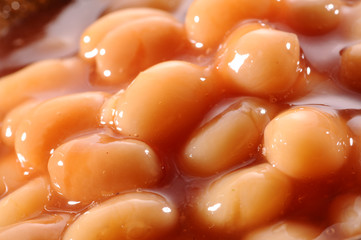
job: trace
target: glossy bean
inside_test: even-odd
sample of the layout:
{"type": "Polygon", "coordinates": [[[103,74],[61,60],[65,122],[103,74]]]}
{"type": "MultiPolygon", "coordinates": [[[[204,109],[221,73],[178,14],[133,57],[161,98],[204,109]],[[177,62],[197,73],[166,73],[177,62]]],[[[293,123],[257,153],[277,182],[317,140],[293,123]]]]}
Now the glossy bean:
{"type": "Polygon", "coordinates": [[[296,0],[286,0],[286,6],[288,17],[287,17],[289,25],[293,27],[296,30],[305,34],[313,35],[322,34],[326,33],[336,28],[339,24],[341,20],[342,2],[339,0],[308,0],[304,1],[296,0]]]}
{"type": "Polygon", "coordinates": [[[8,112],[18,105],[30,99],[38,98],[46,98],[46,93],[53,91],[53,96],[64,94],[64,92],[71,92],[80,87],[85,87],[85,80],[88,80],[89,69],[87,65],[78,59],[57,60],[48,60],[33,64],[19,71],[4,77],[0,79],[0,97],[2,95],[0,107],[0,122],[8,112]]]}
{"type": "Polygon", "coordinates": [[[0,227],[6,226],[12,224],[34,217],[41,213],[43,211],[44,205],[48,200],[48,196],[50,193],[50,187],[47,178],[36,178],[25,185],[16,190],[0,200],[0,227]]]}
{"type": "Polygon", "coordinates": [[[261,164],[248,168],[239,170],[224,176],[214,182],[207,188],[196,198],[194,203],[196,206],[195,217],[204,228],[211,228],[215,230],[230,233],[237,233],[265,223],[278,217],[285,211],[290,199],[292,189],[290,180],[277,169],[268,164],[261,164]]]}
{"type": "Polygon", "coordinates": [[[99,125],[99,121],[100,109],[108,95],[100,92],[87,92],[85,93],[75,94],[52,99],[41,104],[28,114],[19,125],[15,138],[15,149],[19,159],[21,166],[30,171],[46,171],[48,159],[53,152],[55,148],[65,140],[73,135],[86,131],[95,130],[99,125]]]}
{"type": "Polygon", "coordinates": [[[245,93],[262,96],[268,96],[284,94],[292,88],[296,83],[299,77],[300,49],[298,37],[294,34],[266,28],[253,30],[245,34],[245,30],[241,27],[233,32],[226,41],[223,48],[218,55],[216,68],[223,78],[226,86],[232,91],[239,93],[245,93]],[[266,40],[267,44],[263,44],[266,40]]]}
{"type": "Polygon", "coordinates": [[[276,1],[264,0],[259,1],[239,0],[226,0],[222,1],[216,0],[197,0],[192,3],[186,15],[185,24],[186,30],[189,38],[194,43],[196,47],[205,49],[210,48],[215,48],[221,41],[227,32],[238,23],[247,18],[267,18],[272,8],[276,1]]]}
{"type": "Polygon", "coordinates": [[[123,191],[139,188],[150,187],[158,183],[162,176],[162,165],[155,152],[146,144],[137,140],[126,139],[120,140],[114,139],[105,135],[96,134],[67,142],[56,149],[50,158],[48,168],[52,184],[57,191],[66,198],[70,200],[89,202],[111,196],[123,191]]]}
{"type": "Polygon", "coordinates": [[[97,56],[100,50],[97,46],[100,41],[110,32],[116,28],[124,24],[138,19],[145,18],[151,16],[161,16],[166,17],[170,19],[175,19],[172,15],[166,12],[159,10],[143,8],[130,9],[120,10],[106,15],[99,19],[87,28],[84,32],[81,37],[79,54],[84,60],[93,61],[95,56],[97,56]]]}
{"type": "Polygon", "coordinates": [[[86,239],[90,240],[107,239],[122,239],[126,240],[137,239],[161,239],[167,233],[174,228],[178,220],[178,213],[176,208],[164,198],[156,194],[142,192],[144,193],[130,193],[118,196],[106,201],[91,209],[79,217],[67,230],[64,235],[63,240],[81,240],[86,239]]]}
{"type": "Polygon", "coordinates": [[[266,127],[264,134],[264,139],[265,155],[270,163],[283,172],[292,177],[302,179],[313,179],[331,175],[336,173],[347,161],[350,149],[350,137],[345,122],[335,113],[331,114],[314,107],[296,107],[282,113],[273,119],[266,127]]]}
{"type": "Polygon", "coordinates": [[[18,127],[18,126],[22,120],[35,106],[39,104],[39,103],[40,102],[32,100],[34,101],[29,101],[22,104],[18,106],[9,112],[4,118],[1,130],[1,136],[4,143],[8,146],[12,146],[14,145],[15,137],[15,133],[18,127]]]}
{"type": "Polygon", "coordinates": [[[304,34],[308,34],[310,31],[315,34],[321,34],[335,29],[340,21],[341,2],[336,0],[314,1],[305,1],[291,0],[287,1],[271,0],[254,1],[246,0],[226,0],[222,1],[214,0],[195,0],[187,12],[185,25],[188,36],[196,48],[200,48],[207,49],[211,48],[216,49],[218,45],[222,42],[224,36],[228,34],[236,25],[247,19],[274,20],[284,22],[304,34]],[[310,27],[305,29],[300,23],[310,27]]]}
{"type": "Polygon", "coordinates": [[[235,165],[243,162],[252,158],[251,154],[256,151],[258,146],[261,142],[261,138],[264,128],[271,118],[267,109],[269,107],[267,103],[259,99],[243,98],[200,128],[195,131],[187,142],[180,158],[180,164],[185,171],[192,174],[200,176],[208,176],[227,169],[235,165]]]}
{"type": "Polygon", "coordinates": [[[52,215],[46,215],[33,219],[25,221],[5,227],[0,229],[0,239],[11,239],[34,240],[57,240],[61,239],[61,235],[69,220],[69,215],[63,214],[54,214],[52,215]]]}
{"type": "Polygon", "coordinates": [[[201,119],[205,113],[215,101],[216,91],[216,86],[213,78],[206,72],[204,68],[190,63],[178,61],[172,61],[159,64],[152,67],[141,73],[124,92],[114,104],[114,123],[117,130],[125,136],[129,136],[136,137],[147,142],[166,143],[172,142],[188,133],[201,119]]]}
{"type": "Polygon", "coordinates": [[[132,21],[121,26],[108,33],[97,46],[100,52],[96,57],[97,72],[101,79],[101,84],[112,84],[130,82],[138,73],[155,64],[162,61],[168,60],[178,52],[185,43],[185,35],[182,24],[168,17],[158,16],[153,16],[132,21]]]}
{"type": "Polygon", "coordinates": [[[0,157],[1,161],[0,162],[0,177],[1,175],[0,181],[4,186],[4,191],[0,191],[0,195],[2,195],[11,192],[25,184],[29,181],[29,177],[28,174],[30,174],[19,166],[18,159],[16,154],[13,150],[5,154],[0,157]]]}

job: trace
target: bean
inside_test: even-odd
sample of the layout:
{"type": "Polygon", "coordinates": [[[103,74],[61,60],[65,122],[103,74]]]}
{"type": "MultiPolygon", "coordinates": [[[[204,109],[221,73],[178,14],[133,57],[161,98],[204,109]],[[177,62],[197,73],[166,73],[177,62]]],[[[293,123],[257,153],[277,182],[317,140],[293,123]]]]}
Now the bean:
{"type": "Polygon", "coordinates": [[[295,0],[286,0],[286,7],[288,15],[288,23],[296,30],[305,34],[313,35],[322,34],[326,33],[336,28],[339,24],[341,20],[342,2],[338,0],[309,0],[305,1],[295,0]]]}
{"type": "Polygon", "coordinates": [[[130,193],[118,196],[106,201],[91,209],[79,217],[67,230],[64,235],[63,240],[81,240],[86,239],[90,240],[111,239],[122,239],[126,240],[137,239],[161,239],[164,235],[175,227],[178,219],[177,209],[165,199],[157,194],[141,192],[143,193],[130,193]]]}
{"type": "Polygon", "coordinates": [[[175,19],[172,15],[166,12],[160,10],[141,8],[129,8],[131,9],[120,10],[106,15],[99,19],[87,28],[84,32],[81,37],[79,54],[84,60],[93,61],[95,56],[97,56],[100,50],[97,46],[100,41],[109,33],[116,28],[126,23],[139,19],[145,18],[151,16],[161,16],[166,17],[170,19],[175,19]]]}
{"type": "Polygon", "coordinates": [[[106,35],[97,45],[101,52],[96,57],[97,72],[101,79],[101,83],[107,84],[108,83],[113,84],[118,83],[129,82],[141,71],[159,62],[170,59],[173,56],[185,45],[185,34],[182,25],[175,20],[168,17],[160,16],[155,16],[138,19],[122,25],[106,35]]]}
{"type": "Polygon", "coordinates": [[[196,0],[190,7],[186,15],[185,24],[186,29],[189,39],[194,43],[196,47],[205,49],[210,48],[215,48],[223,38],[224,35],[235,25],[245,19],[250,18],[267,18],[272,8],[276,1],[264,0],[259,1],[239,0],[225,0],[221,1],[217,0],[196,0]]]}
{"type": "Polygon", "coordinates": [[[22,104],[18,106],[9,112],[5,117],[3,121],[1,135],[3,141],[6,145],[11,147],[14,145],[15,137],[15,133],[20,123],[24,116],[28,114],[35,106],[39,104],[39,102],[34,100],[33,101],[29,101],[22,104]]]}
{"type": "Polygon", "coordinates": [[[21,221],[36,216],[41,213],[44,207],[45,203],[47,203],[50,192],[48,181],[46,178],[41,177],[33,180],[8,195],[0,200],[0,227],[7,226],[21,221]]]}
{"type": "Polygon", "coordinates": [[[215,101],[216,91],[216,85],[213,78],[206,72],[204,68],[190,63],[179,61],[171,61],[156,65],[139,74],[129,87],[120,96],[114,107],[115,112],[114,123],[117,130],[126,136],[136,137],[147,142],[164,143],[170,143],[190,132],[190,131],[201,119],[205,113],[215,101]]]}
{"type": "Polygon", "coordinates": [[[264,134],[264,140],[265,154],[269,162],[277,168],[291,177],[302,179],[313,179],[335,174],[344,164],[347,160],[350,149],[350,138],[346,124],[338,115],[326,112],[314,107],[295,107],[282,113],[272,120],[266,127],[264,134]]]}
{"type": "Polygon", "coordinates": [[[69,219],[69,216],[64,214],[55,214],[53,215],[46,215],[33,219],[17,223],[1,229],[0,232],[0,239],[10,239],[33,240],[57,240],[61,239],[61,235],[69,219]]]}
{"type": "Polygon", "coordinates": [[[2,192],[0,189],[0,195],[2,195],[15,190],[25,184],[29,181],[28,172],[24,171],[19,165],[18,160],[16,153],[12,150],[11,151],[5,154],[0,157],[1,161],[0,162],[0,177],[1,175],[0,181],[4,186],[4,188],[2,192]]]}
{"type": "Polygon", "coordinates": [[[220,73],[229,89],[238,93],[247,93],[255,95],[264,96],[277,95],[284,94],[292,88],[296,83],[299,77],[300,46],[296,35],[294,34],[266,28],[252,31],[245,34],[243,27],[233,32],[225,42],[223,51],[220,50],[218,62],[216,68],[220,73]],[[267,44],[263,44],[266,40],[267,44]]]}
{"type": "Polygon", "coordinates": [[[46,101],[37,107],[27,115],[19,125],[15,137],[15,149],[22,167],[30,171],[40,172],[47,170],[47,162],[54,149],[66,139],[73,135],[86,131],[92,130],[97,128],[99,124],[99,120],[100,109],[104,102],[107,94],[99,92],[87,92],[85,93],[75,94],[56,98],[46,101]]]}
{"type": "Polygon", "coordinates": [[[200,176],[208,176],[227,169],[235,165],[250,159],[253,152],[255,152],[260,143],[264,128],[269,121],[271,117],[268,112],[268,104],[258,99],[244,98],[232,105],[222,113],[199,128],[192,134],[185,147],[182,153],[180,164],[186,172],[200,176]]]}
{"type": "Polygon", "coordinates": [[[139,188],[154,186],[163,177],[161,163],[154,151],[146,144],[137,140],[126,139],[118,140],[112,138],[105,135],[96,134],[67,142],[56,149],[50,158],[48,168],[53,187],[62,195],[67,199],[79,201],[89,202],[114,195],[122,191],[139,188]]]}
{"type": "Polygon", "coordinates": [[[225,175],[213,183],[201,193],[194,203],[196,205],[195,218],[201,223],[204,228],[213,229],[227,233],[237,233],[253,227],[258,226],[276,218],[285,211],[288,204],[292,189],[291,184],[288,178],[275,168],[268,164],[261,164],[248,168],[239,170],[229,174],[225,175]]]}
{"type": "Polygon", "coordinates": [[[0,122],[8,112],[18,105],[28,100],[36,98],[47,92],[56,90],[58,92],[51,95],[54,96],[61,94],[83,85],[88,78],[88,66],[78,59],[69,59],[65,60],[48,60],[33,64],[19,71],[4,77],[0,79],[0,94],[1,98],[0,111],[0,122]]]}
{"type": "Polygon", "coordinates": [[[310,1],[294,0],[283,1],[275,0],[263,0],[259,1],[241,0],[195,0],[187,12],[185,23],[186,30],[189,38],[196,48],[207,49],[216,49],[218,45],[222,42],[224,36],[228,34],[236,25],[247,19],[253,19],[282,21],[304,34],[321,34],[332,30],[336,28],[340,21],[341,2],[337,0],[310,1]],[[302,26],[307,24],[307,28],[302,26]],[[291,11],[291,14],[286,13],[291,11]]]}

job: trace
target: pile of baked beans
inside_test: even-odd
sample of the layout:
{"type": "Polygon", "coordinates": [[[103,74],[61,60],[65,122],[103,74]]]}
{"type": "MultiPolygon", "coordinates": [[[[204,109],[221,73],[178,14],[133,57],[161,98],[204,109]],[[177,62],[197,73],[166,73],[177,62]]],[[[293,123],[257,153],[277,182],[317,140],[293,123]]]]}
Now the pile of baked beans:
{"type": "Polygon", "coordinates": [[[39,61],[0,79],[0,239],[61,239],[65,240],[118,239],[243,239],[247,240],[272,239],[359,239],[361,233],[361,1],[323,0],[195,0],[188,10],[184,22],[177,20],[171,13],[153,8],[130,8],[111,12],[98,19],[82,33],[78,55],[67,58],[39,61]]]}

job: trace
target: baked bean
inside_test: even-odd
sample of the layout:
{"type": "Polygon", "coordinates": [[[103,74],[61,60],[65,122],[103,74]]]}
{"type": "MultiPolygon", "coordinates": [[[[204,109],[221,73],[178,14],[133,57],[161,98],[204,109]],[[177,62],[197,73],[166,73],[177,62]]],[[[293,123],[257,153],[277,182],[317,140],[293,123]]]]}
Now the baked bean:
{"type": "Polygon", "coordinates": [[[348,134],[348,130],[343,120],[336,115],[326,112],[314,107],[297,107],[286,111],[275,118],[267,125],[264,134],[264,140],[265,154],[269,162],[277,168],[291,177],[303,179],[312,179],[330,175],[338,171],[344,164],[347,160],[350,149],[350,137],[348,134]]]}
{"type": "Polygon", "coordinates": [[[197,48],[215,48],[220,42],[225,34],[235,25],[245,19],[250,18],[266,18],[268,17],[273,5],[276,4],[276,0],[262,0],[258,1],[240,0],[225,0],[221,1],[217,0],[195,0],[188,10],[185,21],[185,26],[189,39],[194,43],[197,48]]]}
{"type": "Polygon", "coordinates": [[[249,98],[244,98],[231,106],[219,115],[194,132],[188,141],[182,153],[180,160],[180,164],[185,171],[200,176],[208,176],[227,169],[236,164],[250,159],[251,154],[255,152],[260,143],[264,128],[272,116],[269,116],[267,109],[270,105],[261,100],[249,98]]]}
{"type": "Polygon", "coordinates": [[[267,240],[271,239],[294,240],[314,240],[322,231],[320,228],[312,225],[294,221],[283,221],[272,225],[261,228],[252,232],[245,237],[244,240],[267,240]]]}
{"type": "Polygon", "coordinates": [[[308,0],[304,1],[300,0],[285,0],[288,15],[287,20],[288,24],[292,26],[296,30],[305,34],[316,35],[320,35],[328,32],[336,28],[339,24],[341,19],[342,3],[340,0],[308,0]]]}
{"type": "Polygon", "coordinates": [[[48,200],[49,190],[50,190],[47,178],[36,178],[13,192],[9,194],[0,200],[0,227],[6,226],[36,216],[41,213],[43,209],[45,204],[48,200]]]}
{"type": "Polygon", "coordinates": [[[154,186],[162,177],[162,168],[161,163],[154,151],[146,144],[137,140],[123,139],[125,140],[118,140],[99,134],[69,141],[56,149],[50,158],[48,165],[49,172],[53,187],[62,195],[68,199],[72,200],[89,202],[113,195],[125,190],[154,186]]]}
{"type": "Polygon", "coordinates": [[[122,239],[126,240],[135,239],[159,239],[175,227],[178,217],[177,209],[172,206],[167,200],[157,194],[141,192],[143,193],[130,193],[118,196],[106,201],[91,209],[79,217],[67,230],[64,235],[63,240],[79,240],[86,239],[90,240],[103,239],[122,239]]]}
{"type": "Polygon", "coordinates": [[[171,61],[156,65],[139,74],[132,83],[119,98],[115,105],[114,123],[119,132],[126,136],[133,136],[146,141],[146,142],[167,143],[188,133],[195,124],[198,123],[214,101],[216,89],[214,79],[208,75],[204,68],[190,63],[179,61],[171,61]]]}
{"type": "Polygon", "coordinates": [[[237,232],[254,227],[267,222],[281,215],[286,209],[292,189],[291,184],[288,178],[275,168],[268,164],[262,164],[248,168],[239,170],[230,174],[224,176],[212,184],[195,200],[197,218],[206,228],[213,228],[228,233],[237,232]]]}
{"type": "Polygon", "coordinates": [[[361,44],[360,43],[354,45],[347,48],[341,53],[340,78],[341,82],[349,88],[353,90],[361,91],[361,67],[360,69],[361,63],[361,44]]]}
{"type": "Polygon", "coordinates": [[[15,149],[22,167],[30,171],[45,171],[46,169],[48,160],[54,149],[66,139],[75,134],[95,129],[99,126],[99,119],[100,109],[105,100],[107,94],[99,92],[88,92],[84,93],[76,94],[55,98],[47,101],[41,104],[28,114],[19,125],[15,137],[15,149]]]}
{"type": "Polygon", "coordinates": [[[357,235],[361,235],[361,196],[354,194],[345,194],[339,196],[335,198],[331,204],[330,209],[330,215],[331,223],[338,224],[339,230],[345,238],[350,238],[357,235]]]}
{"type": "Polygon", "coordinates": [[[28,173],[23,170],[19,165],[18,160],[16,153],[13,150],[1,156],[0,167],[0,184],[1,186],[1,182],[4,186],[4,188],[2,192],[0,189],[0,196],[6,193],[11,192],[25,184],[28,180],[29,182],[29,178],[27,175],[28,173]]]}
{"type": "Polygon", "coordinates": [[[25,221],[0,229],[0,239],[10,239],[33,240],[57,240],[61,239],[61,235],[69,219],[69,216],[64,214],[53,214],[51,215],[47,215],[33,219],[25,221]]]}
{"type": "Polygon", "coordinates": [[[289,91],[295,84],[299,76],[300,47],[297,36],[294,34],[271,29],[260,29],[244,33],[243,27],[233,32],[225,42],[223,50],[218,53],[219,57],[216,67],[226,83],[232,91],[243,92],[263,96],[277,95],[289,91]],[[267,44],[262,43],[267,42],[267,44]]]}
{"type": "Polygon", "coordinates": [[[34,101],[29,101],[22,104],[18,106],[9,112],[5,117],[3,121],[1,135],[3,142],[8,146],[13,146],[14,144],[15,133],[19,124],[25,115],[26,116],[36,105],[40,104],[38,103],[40,102],[32,100],[34,101]]]}
{"type": "Polygon", "coordinates": [[[321,0],[323,1],[311,0],[306,1],[298,0],[289,0],[285,1],[273,0],[252,1],[246,0],[226,0],[222,1],[216,0],[196,0],[191,6],[187,13],[185,24],[188,36],[197,48],[216,48],[226,33],[239,23],[246,19],[255,19],[280,20],[304,34],[321,34],[327,32],[336,28],[340,21],[340,14],[342,3],[338,0],[321,0]]]}
{"type": "Polygon", "coordinates": [[[182,24],[171,18],[162,16],[153,16],[132,21],[115,29],[104,37],[97,45],[101,52],[96,57],[97,71],[102,80],[102,83],[114,83],[129,82],[141,71],[159,62],[170,59],[185,44],[185,34],[182,24]]]}
{"type": "Polygon", "coordinates": [[[79,87],[84,84],[86,79],[88,79],[89,67],[78,59],[69,59],[65,60],[48,60],[33,64],[15,73],[2,78],[0,78],[0,94],[1,98],[0,111],[0,122],[8,112],[18,105],[27,100],[37,98],[46,92],[53,91],[58,91],[52,95],[64,94],[64,91],[70,91],[74,88],[79,87]]]}
{"type": "Polygon", "coordinates": [[[171,19],[175,19],[172,15],[166,12],[160,10],[143,8],[130,9],[120,10],[106,15],[96,21],[85,30],[81,37],[79,55],[85,60],[93,61],[95,56],[97,56],[100,50],[98,47],[98,43],[109,33],[113,30],[122,25],[129,22],[140,19],[152,16],[162,16],[171,19]]]}

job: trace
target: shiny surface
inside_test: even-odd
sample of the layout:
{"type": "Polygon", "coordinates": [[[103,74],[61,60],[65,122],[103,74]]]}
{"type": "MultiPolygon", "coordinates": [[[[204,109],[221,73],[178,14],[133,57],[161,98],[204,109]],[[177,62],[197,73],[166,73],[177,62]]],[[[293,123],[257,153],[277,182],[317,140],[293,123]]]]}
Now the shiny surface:
{"type": "Polygon", "coordinates": [[[288,110],[277,116],[267,126],[264,133],[264,141],[265,155],[267,159],[272,165],[291,177],[303,179],[311,179],[323,177],[337,172],[345,163],[348,159],[349,152],[352,145],[352,139],[349,135],[348,130],[344,122],[336,116],[315,108],[309,107],[299,107],[288,110]]]}
{"type": "Polygon", "coordinates": [[[268,164],[261,164],[256,166],[239,170],[227,175],[225,175],[213,183],[201,193],[199,199],[196,200],[195,218],[206,227],[211,230],[221,230],[225,233],[239,233],[253,227],[267,222],[281,215],[288,204],[292,193],[292,188],[289,179],[279,171],[268,164]]]}
{"type": "Polygon", "coordinates": [[[185,26],[190,40],[196,47],[204,49],[217,47],[216,46],[223,38],[223,37],[236,23],[248,18],[252,19],[255,18],[264,18],[268,17],[271,8],[275,1],[263,0],[259,1],[237,0],[227,0],[223,1],[211,0],[199,0],[193,2],[188,11],[185,22],[185,26]]]}
{"type": "Polygon", "coordinates": [[[130,139],[118,140],[97,134],[88,136],[70,141],[56,148],[56,149],[49,159],[48,166],[51,181],[55,190],[69,200],[76,201],[89,202],[115,195],[122,191],[146,187],[151,187],[157,184],[162,177],[162,165],[155,152],[149,146],[142,142],[130,139]]]}
{"type": "Polygon", "coordinates": [[[86,88],[86,81],[88,80],[89,68],[82,62],[77,59],[68,59],[64,60],[48,60],[33,64],[15,73],[2,78],[0,82],[0,95],[2,96],[0,108],[0,117],[2,120],[6,113],[19,104],[25,101],[36,98],[46,98],[46,93],[53,93],[50,95],[54,96],[61,95],[68,91],[71,92],[75,89],[86,88]]]}
{"type": "Polygon", "coordinates": [[[107,34],[98,44],[99,53],[96,57],[96,64],[98,74],[102,80],[98,84],[113,84],[127,82],[131,81],[140,72],[157,63],[168,60],[184,49],[185,43],[185,36],[182,24],[175,20],[167,16],[159,16],[155,15],[131,21],[129,19],[126,24],[118,26],[117,28],[107,34]],[[119,39],[123,40],[119,44],[119,39]]]}
{"type": "Polygon", "coordinates": [[[5,197],[0,200],[0,209],[1,213],[0,220],[0,227],[3,227],[38,215],[42,212],[44,205],[48,200],[48,196],[50,192],[49,184],[46,178],[36,178],[18,189],[10,195],[5,197]]]}
{"type": "Polygon", "coordinates": [[[77,219],[74,223],[66,232],[63,238],[65,240],[78,240],[87,239],[91,240],[102,239],[118,239],[120,238],[128,240],[135,239],[156,239],[161,237],[166,233],[174,228],[176,224],[178,216],[177,210],[171,205],[161,196],[151,193],[128,193],[109,200],[90,210],[77,219]]]}
{"type": "Polygon", "coordinates": [[[285,0],[285,3],[287,11],[287,18],[291,27],[293,27],[296,31],[301,32],[308,35],[314,35],[323,34],[328,32],[333,29],[337,28],[340,22],[342,12],[341,14],[342,1],[338,0],[307,0],[303,1],[291,0],[285,0]]]}
{"type": "Polygon", "coordinates": [[[258,29],[245,33],[243,29],[239,28],[240,31],[234,31],[227,39],[222,49],[219,54],[219,63],[216,67],[225,81],[229,84],[231,89],[235,87],[237,92],[263,96],[271,95],[284,94],[295,84],[300,74],[300,49],[298,40],[296,35],[270,29],[258,29]],[[267,44],[262,43],[267,42],[267,44]]]}
{"type": "Polygon", "coordinates": [[[240,1],[232,0],[221,1],[213,0],[198,0],[192,4],[186,18],[186,27],[188,35],[191,41],[197,47],[206,49],[215,47],[229,30],[233,28],[237,23],[247,19],[269,19],[284,22],[302,33],[308,34],[312,33],[316,35],[324,33],[334,29],[338,26],[340,15],[342,14],[341,1],[319,1],[315,0],[299,1],[262,0],[257,2],[244,0],[240,1]]]}
{"type": "Polygon", "coordinates": [[[47,162],[50,156],[59,145],[70,136],[76,133],[78,134],[96,129],[98,125],[97,120],[98,113],[107,95],[99,92],[88,92],[61,97],[52,99],[43,103],[36,108],[25,117],[20,124],[17,130],[15,138],[15,147],[21,166],[28,171],[40,171],[42,172],[47,170],[47,162]],[[75,102],[78,104],[73,104],[75,102]]]}
{"type": "Polygon", "coordinates": [[[114,107],[115,111],[114,118],[114,126],[116,130],[126,136],[130,136],[154,143],[164,143],[187,133],[199,121],[215,100],[216,90],[216,86],[215,81],[212,77],[208,77],[205,69],[196,65],[187,62],[177,61],[171,61],[156,65],[139,74],[131,84],[118,99],[114,107]]]}
{"type": "Polygon", "coordinates": [[[101,49],[97,47],[100,41],[109,33],[113,30],[119,27],[132,21],[154,16],[163,16],[168,18],[173,19],[172,15],[163,11],[153,9],[143,8],[138,9],[127,9],[108,14],[98,20],[87,28],[82,35],[80,39],[80,44],[79,55],[85,60],[93,61],[94,57],[98,55],[101,49]]]}
{"type": "Polygon", "coordinates": [[[272,111],[267,110],[272,107],[268,103],[249,98],[245,98],[240,100],[234,104],[193,133],[187,142],[182,154],[179,158],[179,162],[182,169],[191,174],[197,176],[210,176],[225,170],[235,165],[240,164],[252,158],[252,153],[254,153],[261,142],[261,138],[264,128],[272,117],[272,111]]]}

